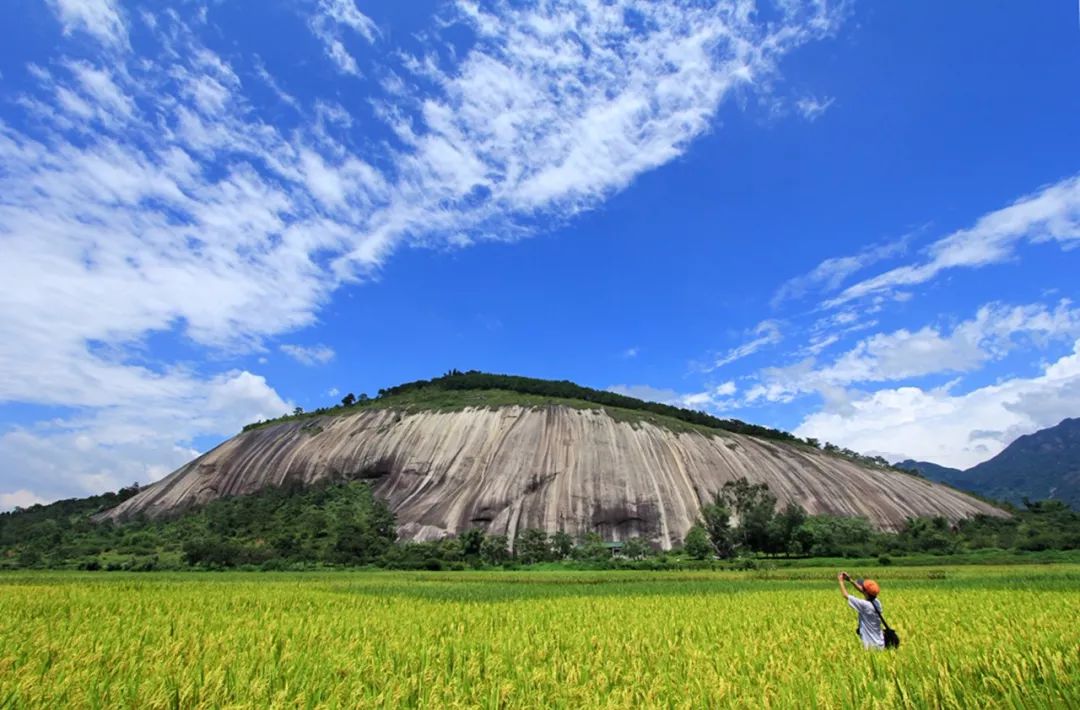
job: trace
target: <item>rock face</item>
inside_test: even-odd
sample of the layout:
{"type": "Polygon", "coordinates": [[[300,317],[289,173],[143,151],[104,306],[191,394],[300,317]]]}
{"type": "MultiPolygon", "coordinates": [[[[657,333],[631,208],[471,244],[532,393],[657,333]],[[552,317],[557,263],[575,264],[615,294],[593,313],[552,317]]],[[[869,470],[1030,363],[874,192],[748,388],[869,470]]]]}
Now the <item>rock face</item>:
{"type": "Polygon", "coordinates": [[[766,482],[781,504],[794,499],[812,513],[865,515],[882,529],[896,529],[911,515],[943,515],[953,520],[979,513],[1002,514],[999,510],[947,487],[885,469],[872,468],[801,446],[729,433],[674,432],[651,424],[619,422],[600,409],[577,409],[565,406],[513,407],[408,413],[386,409],[370,409],[343,416],[325,416],[277,424],[242,433],[193,461],[103,515],[117,520],[139,514],[155,517],[223,496],[246,494],[291,480],[371,479],[375,493],[396,513],[402,539],[434,539],[476,526],[512,537],[529,527],[580,535],[594,530],[610,541],[641,535],[667,549],[681,541],[698,516],[699,509],[725,482],[744,476],[752,482],[766,482]]]}

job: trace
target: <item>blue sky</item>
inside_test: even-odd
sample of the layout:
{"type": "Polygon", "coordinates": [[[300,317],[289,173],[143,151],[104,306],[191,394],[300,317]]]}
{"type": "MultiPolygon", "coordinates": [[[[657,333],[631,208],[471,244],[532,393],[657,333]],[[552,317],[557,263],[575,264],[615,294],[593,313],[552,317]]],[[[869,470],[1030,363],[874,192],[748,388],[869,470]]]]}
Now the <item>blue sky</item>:
{"type": "Polygon", "coordinates": [[[153,481],[254,420],[458,368],[566,379],[779,427],[892,459],[914,457],[964,467],[990,457],[1017,436],[1080,413],[1080,131],[1080,31],[1075,3],[700,3],[607,1],[504,3],[323,0],[261,3],[122,3],[115,0],[17,0],[0,11],[0,509],[153,481]]]}

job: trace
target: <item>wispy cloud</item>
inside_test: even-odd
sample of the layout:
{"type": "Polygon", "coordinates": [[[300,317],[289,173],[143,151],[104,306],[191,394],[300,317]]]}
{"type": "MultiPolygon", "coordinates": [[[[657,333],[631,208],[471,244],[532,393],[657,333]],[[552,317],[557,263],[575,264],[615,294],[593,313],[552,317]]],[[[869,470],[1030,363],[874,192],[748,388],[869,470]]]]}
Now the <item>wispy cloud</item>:
{"type": "Polygon", "coordinates": [[[982,306],[971,319],[962,322],[947,330],[935,325],[925,326],[917,330],[901,329],[887,333],[877,333],[864,339],[826,365],[820,365],[811,357],[790,366],[765,368],[758,374],[759,382],[747,394],[747,401],[789,401],[800,394],[817,393],[839,400],[846,387],[860,384],[902,381],[929,375],[940,375],[973,372],[992,360],[1000,360],[1021,345],[1044,345],[1050,342],[1071,341],[1080,335],[1080,309],[1067,300],[1061,300],[1053,309],[1041,304],[1013,306],[994,303],[982,306]]]}
{"type": "Polygon", "coordinates": [[[622,358],[629,359],[637,357],[640,351],[639,347],[633,346],[624,350],[621,354],[622,358]]]}
{"type": "Polygon", "coordinates": [[[346,49],[343,40],[343,28],[351,29],[369,43],[374,42],[377,32],[376,24],[358,9],[353,0],[319,0],[315,11],[310,20],[310,28],[323,44],[327,55],[343,73],[357,76],[361,74],[356,58],[346,49]]]}
{"type": "Polygon", "coordinates": [[[735,396],[738,391],[738,387],[734,381],[727,381],[718,385],[712,386],[699,392],[681,395],[677,401],[672,403],[686,408],[716,413],[720,413],[737,408],[740,403],[735,396]]]}
{"type": "Polygon", "coordinates": [[[683,393],[667,388],[657,388],[646,384],[626,385],[621,384],[608,387],[608,391],[647,401],[656,402],[690,409],[720,411],[732,408],[736,404],[732,398],[738,390],[734,381],[728,381],[699,392],[683,393]]]}
{"type": "Polygon", "coordinates": [[[336,354],[334,350],[328,346],[322,345],[305,346],[290,344],[283,344],[279,346],[281,351],[299,363],[308,366],[313,366],[326,364],[333,360],[336,354]]]}
{"type": "Polygon", "coordinates": [[[377,25],[368,17],[360,12],[353,0],[319,0],[318,5],[319,14],[338,24],[352,29],[369,42],[374,42],[378,33],[377,25]]]}
{"type": "Polygon", "coordinates": [[[719,396],[731,396],[735,394],[737,390],[736,384],[732,381],[727,381],[714,388],[713,393],[719,396]]]}
{"type": "Polygon", "coordinates": [[[796,101],[796,108],[803,117],[809,121],[813,122],[823,115],[831,107],[835,100],[834,98],[820,99],[813,96],[807,96],[796,101]]]}
{"type": "MultiPolygon", "coordinates": [[[[145,477],[191,452],[190,438],[233,431],[243,418],[277,415],[287,403],[259,376],[245,371],[199,372],[174,363],[140,363],[137,345],[153,334],[228,353],[243,353],[312,323],[339,285],[365,278],[402,245],[467,245],[483,239],[517,239],[595,205],[645,172],[674,159],[707,129],[720,103],[738,89],[767,91],[781,56],[831,30],[834,17],[818,3],[783,3],[767,25],[742,3],[560,2],[483,9],[464,1],[450,9],[449,31],[474,35],[465,52],[431,35],[430,54],[412,57],[386,51],[380,72],[416,80],[380,83],[396,90],[367,97],[392,135],[373,148],[347,111],[325,96],[303,104],[256,59],[217,54],[199,36],[211,23],[187,6],[141,15],[138,53],[130,51],[125,14],[109,0],[57,0],[51,4],[66,33],[90,32],[105,48],[95,54],[76,42],[29,72],[36,83],[12,104],[20,120],[0,123],[0,281],[0,401],[30,402],[78,409],[57,423],[10,431],[0,443],[0,469],[33,472],[45,482],[72,470],[80,492],[130,474],[145,477]],[[279,99],[296,107],[295,123],[278,127],[248,90],[251,82],[270,86],[279,99]],[[139,444],[121,431],[172,431],[173,418],[193,423],[139,444]],[[92,456],[74,447],[79,435],[97,443],[92,456]]],[[[378,39],[377,30],[351,1],[318,2],[314,24],[326,32],[331,62],[350,67],[343,38],[378,39]]],[[[28,485],[18,487],[54,496],[61,485],[28,485]]]]}
{"type": "MultiPolygon", "coordinates": [[[[0,153],[4,160],[2,222],[10,276],[50,273],[39,291],[53,295],[12,307],[52,313],[79,338],[124,339],[178,322],[198,342],[221,346],[304,326],[337,284],[381,263],[396,244],[447,239],[502,224],[499,234],[521,234],[528,224],[508,221],[549,209],[563,214],[585,208],[641,172],[674,158],[702,130],[724,94],[771,70],[779,55],[818,34],[828,16],[813,12],[787,15],[788,24],[759,27],[735,7],[690,8],[653,2],[641,8],[644,30],[623,26],[625,8],[597,3],[576,3],[491,14],[463,4],[463,18],[477,33],[477,45],[453,67],[429,66],[435,93],[408,97],[415,114],[382,104],[382,114],[401,140],[385,171],[350,150],[348,116],[321,109],[316,123],[284,134],[252,115],[237,69],[205,47],[179,17],[163,12],[156,30],[163,47],[156,59],[141,57],[125,62],[67,62],[58,73],[42,71],[39,95],[27,97],[41,129],[31,134],[0,124],[0,153]],[[93,294],[106,308],[90,308],[80,294],[93,294]]],[[[326,15],[364,26],[346,7],[323,4],[326,15]]]]}
{"type": "Polygon", "coordinates": [[[63,27],[65,35],[77,31],[84,31],[94,36],[105,45],[116,48],[126,48],[128,44],[128,35],[121,11],[114,0],[48,0],[63,27]]]}
{"type": "Polygon", "coordinates": [[[397,161],[404,177],[373,237],[348,255],[347,260],[377,259],[404,232],[423,242],[433,234],[469,234],[502,238],[533,232],[541,217],[565,219],[629,184],[638,175],[680,156],[691,140],[706,130],[719,102],[737,88],[751,88],[775,72],[775,61],[790,49],[829,30],[832,16],[817,6],[784,3],[779,25],[757,26],[741,5],[695,6],[627,1],[623,2],[557,2],[510,11],[487,12],[465,2],[458,6],[476,35],[476,45],[460,63],[445,69],[434,54],[414,60],[407,69],[440,88],[436,95],[424,97],[414,105],[421,122],[402,114],[400,99],[382,104],[382,112],[411,154],[397,161]],[[629,14],[639,19],[632,28],[625,20],[629,14]]]}
{"type": "MultiPolygon", "coordinates": [[[[32,425],[11,428],[0,435],[0,471],[4,472],[0,490],[24,489],[45,500],[74,495],[88,495],[135,482],[155,481],[200,453],[190,443],[196,438],[207,434],[236,433],[244,423],[285,414],[292,406],[281,399],[262,377],[243,371],[231,371],[206,379],[179,370],[158,374],[118,365],[108,369],[89,369],[89,361],[70,358],[56,358],[77,368],[62,378],[54,362],[44,362],[32,383],[42,392],[37,399],[17,397],[24,401],[46,401],[59,405],[82,404],[73,415],[45,420],[32,425]]],[[[5,394],[12,391],[7,380],[3,381],[5,394]]]]}
{"type": "Polygon", "coordinates": [[[880,261],[901,255],[906,251],[911,238],[910,234],[889,242],[872,245],[851,256],[835,257],[824,260],[808,273],[793,278],[782,284],[773,297],[771,303],[774,308],[779,306],[786,301],[800,298],[811,292],[831,292],[836,290],[852,275],[880,261]]]}
{"type": "Polygon", "coordinates": [[[1041,368],[1040,374],[1030,377],[1014,377],[962,393],[954,392],[955,384],[932,388],[910,386],[883,389],[853,398],[844,409],[826,409],[807,416],[794,433],[800,436],[810,436],[894,460],[913,458],[961,468],[966,468],[994,456],[1017,437],[1056,424],[1080,411],[1080,340],[1076,340],[1071,353],[1041,368]]]}
{"type": "Polygon", "coordinates": [[[672,389],[658,388],[649,385],[639,384],[633,385],[619,384],[609,386],[606,391],[646,401],[668,404],[676,403],[680,400],[681,396],[678,392],[672,389]]]}
{"type": "Polygon", "coordinates": [[[1005,261],[1013,257],[1017,246],[1023,242],[1057,241],[1065,248],[1072,248],[1080,244],[1080,174],[1049,186],[1034,194],[1023,197],[1007,207],[983,216],[970,228],[955,232],[930,245],[926,251],[926,259],[917,264],[899,267],[852,285],[835,298],[828,301],[826,306],[835,306],[870,295],[925,283],[944,271],[957,268],[976,268],[1005,261]]]}
{"type": "Polygon", "coordinates": [[[707,365],[700,369],[704,372],[709,372],[754,354],[766,347],[781,342],[783,338],[779,323],[774,320],[766,320],[757,324],[751,331],[751,339],[719,356],[707,365]]]}
{"type": "Polygon", "coordinates": [[[269,72],[261,59],[257,59],[254,64],[255,73],[271,90],[283,103],[298,111],[302,109],[296,97],[286,92],[269,72]]]}
{"type": "Polygon", "coordinates": [[[26,508],[38,504],[49,502],[26,489],[21,489],[8,493],[0,493],[0,511],[9,510],[15,508],[26,508]]]}

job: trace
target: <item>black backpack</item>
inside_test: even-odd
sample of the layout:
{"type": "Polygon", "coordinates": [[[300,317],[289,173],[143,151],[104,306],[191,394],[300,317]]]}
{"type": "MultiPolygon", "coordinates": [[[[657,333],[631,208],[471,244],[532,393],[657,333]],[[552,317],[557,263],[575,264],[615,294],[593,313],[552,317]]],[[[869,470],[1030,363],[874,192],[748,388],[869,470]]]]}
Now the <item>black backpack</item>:
{"type": "MultiPolygon", "coordinates": [[[[883,616],[879,607],[875,600],[870,602],[882,623],[883,627],[883,633],[885,648],[890,649],[897,648],[900,644],[900,638],[896,631],[889,627],[883,616]]],[[[861,622],[856,630],[856,634],[861,637],[861,622]]]]}

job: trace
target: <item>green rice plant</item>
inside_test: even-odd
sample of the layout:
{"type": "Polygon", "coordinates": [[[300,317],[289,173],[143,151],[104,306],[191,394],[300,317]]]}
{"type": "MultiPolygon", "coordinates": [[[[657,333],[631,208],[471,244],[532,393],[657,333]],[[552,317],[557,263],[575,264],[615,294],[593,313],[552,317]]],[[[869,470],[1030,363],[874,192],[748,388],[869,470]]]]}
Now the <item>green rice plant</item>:
{"type": "Polygon", "coordinates": [[[855,619],[836,589],[833,570],[803,569],[756,572],[646,573],[642,572],[274,573],[13,573],[0,576],[0,708],[397,707],[465,708],[936,707],[1075,707],[1080,705],[1080,648],[1075,623],[1080,614],[1080,565],[878,570],[886,614],[904,637],[899,651],[864,652],[853,634],[855,619]]]}

